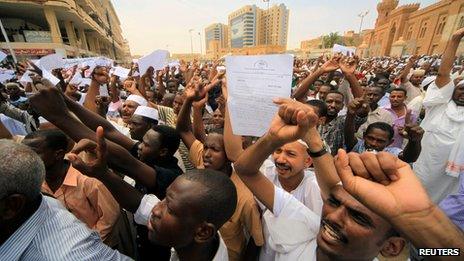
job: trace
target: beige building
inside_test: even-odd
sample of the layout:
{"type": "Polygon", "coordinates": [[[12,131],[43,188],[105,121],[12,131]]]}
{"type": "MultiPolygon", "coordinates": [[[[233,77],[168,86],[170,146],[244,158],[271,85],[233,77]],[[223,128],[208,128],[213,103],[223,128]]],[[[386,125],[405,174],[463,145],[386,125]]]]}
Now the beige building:
{"type": "MultiPolygon", "coordinates": [[[[441,0],[436,3],[421,9],[420,4],[411,4],[399,6],[399,0],[383,0],[377,5],[378,17],[374,28],[364,35],[362,44],[357,49],[358,55],[363,57],[382,56],[400,56],[414,54],[442,54],[450,37],[454,31],[464,26],[464,0],[441,0]]],[[[464,54],[464,46],[462,43],[458,50],[458,54],[464,54]]]]}
{"type": "MultiPolygon", "coordinates": [[[[19,59],[31,59],[57,52],[65,57],[74,57],[105,56],[123,63],[130,62],[130,53],[128,42],[123,38],[119,19],[110,0],[29,0],[0,0],[0,18],[4,26],[11,45],[19,59]]],[[[4,37],[0,35],[0,47],[4,52],[9,53],[4,37]]]]}
{"type": "Polygon", "coordinates": [[[224,46],[224,41],[220,39],[219,33],[221,24],[214,24],[205,28],[205,40],[207,48],[207,53],[206,57],[209,59],[217,59],[227,54],[261,54],[282,53],[286,51],[288,37],[289,15],[289,11],[284,4],[279,4],[264,10],[259,8],[255,5],[247,5],[229,14],[227,30],[228,32],[228,45],[224,46]],[[218,32],[215,40],[213,33],[207,34],[207,32],[218,32]]]}
{"type": "Polygon", "coordinates": [[[263,10],[259,8],[258,15],[258,45],[263,45],[284,46],[286,49],[288,36],[289,11],[283,3],[279,5],[275,5],[268,9],[263,10]]]}
{"type": "Polygon", "coordinates": [[[219,47],[222,48],[227,48],[229,44],[229,33],[228,26],[224,24],[220,23],[215,23],[205,28],[205,44],[207,53],[210,48],[210,42],[214,41],[218,41],[219,43],[219,47]]]}

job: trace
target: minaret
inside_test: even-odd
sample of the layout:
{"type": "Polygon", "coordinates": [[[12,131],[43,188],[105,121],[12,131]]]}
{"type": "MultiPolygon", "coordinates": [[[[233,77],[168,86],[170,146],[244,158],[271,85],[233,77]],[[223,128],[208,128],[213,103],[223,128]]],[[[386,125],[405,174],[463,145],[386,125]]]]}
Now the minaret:
{"type": "Polygon", "coordinates": [[[378,16],[375,26],[379,26],[386,22],[389,15],[398,5],[399,4],[399,0],[382,0],[377,6],[378,16]]]}

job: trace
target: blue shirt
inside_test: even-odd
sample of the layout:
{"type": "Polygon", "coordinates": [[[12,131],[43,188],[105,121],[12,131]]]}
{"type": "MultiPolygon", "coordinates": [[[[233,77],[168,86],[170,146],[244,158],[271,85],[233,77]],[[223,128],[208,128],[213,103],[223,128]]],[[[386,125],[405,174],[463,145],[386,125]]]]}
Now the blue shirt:
{"type": "MultiPolygon", "coordinates": [[[[353,147],[352,152],[361,153],[365,152],[366,150],[364,140],[360,139],[359,138],[357,144],[353,147]]],[[[382,151],[387,152],[388,152],[395,155],[396,156],[397,156],[403,151],[399,148],[395,147],[387,147],[382,151]]]]}
{"type": "Polygon", "coordinates": [[[97,232],[89,229],[72,214],[63,207],[59,201],[47,196],[43,196],[39,207],[34,214],[13,233],[0,247],[0,260],[107,260],[131,260],[131,259],[108,247],[101,240],[97,232]]]}

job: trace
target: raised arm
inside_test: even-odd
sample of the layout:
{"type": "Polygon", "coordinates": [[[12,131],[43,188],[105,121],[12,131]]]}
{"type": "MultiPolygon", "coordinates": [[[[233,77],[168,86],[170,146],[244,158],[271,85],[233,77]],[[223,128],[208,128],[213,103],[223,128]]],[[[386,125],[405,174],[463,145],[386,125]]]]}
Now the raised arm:
{"type": "MultiPolygon", "coordinates": [[[[33,108],[45,118],[65,133],[72,139],[77,142],[83,139],[95,141],[95,132],[88,128],[82,123],[74,117],[71,114],[67,108],[62,96],[57,89],[48,89],[46,90],[42,90],[30,98],[30,102],[33,108]]],[[[107,140],[109,160],[112,166],[116,167],[127,175],[133,178],[141,184],[147,187],[154,188],[156,184],[156,170],[133,157],[128,150],[117,144],[107,140]]]]}
{"type": "Polygon", "coordinates": [[[92,80],[86,95],[83,105],[88,109],[93,112],[98,113],[98,110],[95,101],[97,95],[99,95],[100,87],[100,85],[107,84],[109,80],[109,76],[107,71],[105,67],[96,67],[92,73],[92,80]]]}
{"type": "Polygon", "coordinates": [[[442,58],[441,64],[439,68],[437,77],[435,81],[438,88],[441,88],[448,84],[451,80],[450,75],[455,59],[456,52],[461,40],[464,35],[464,28],[461,28],[453,34],[448,42],[442,58]]]}
{"type": "Polygon", "coordinates": [[[245,184],[261,203],[262,202],[268,209],[273,211],[274,201],[274,184],[262,174],[259,169],[263,163],[276,149],[289,142],[291,142],[303,137],[311,127],[316,125],[317,121],[317,116],[309,106],[289,99],[277,99],[275,102],[280,105],[278,113],[272,121],[269,131],[254,144],[245,150],[240,156],[234,165],[235,170],[245,184]]]}
{"type": "Polygon", "coordinates": [[[356,130],[357,132],[355,120],[358,111],[364,108],[364,109],[368,110],[368,105],[366,104],[362,98],[355,98],[348,106],[347,114],[345,120],[344,131],[345,145],[347,149],[347,151],[351,151],[356,144],[357,143],[357,139],[355,136],[356,130]]]}
{"type": "MultiPolygon", "coordinates": [[[[389,153],[383,152],[376,154],[366,152],[362,154],[350,153],[350,157],[341,149],[335,163],[337,170],[345,190],[372,211],[391,223],[395,230],[410,240],[415,247],[422,248],[457,248],[464,249],[464,235],[429,198],[425,190],[409,165],[389,153]],[[356,176],[356,173],[364,173],[363,176],[356,176]]],[[[449,259],[459,260],[463,258],[456,256],[449,259]]]]}
{"type": "Polygon", "coordinates": [[[201,100],[192,104],[193,110],[193,133],[196,139],[203,143],[206,139],[206,133],[203,121],[203,110],[207,101],[208,96],[206,96],[201,100]]]}
{"type": "MultiPolygon", "coordinates": [[[[320,188],[323,199],[327,199],[329,197],[331,189],[338,184],[340,180],[337,174],[332,155],[327,152],[321,156],[317,157],[311,157],[316,175],[317,182],[320,188]]],[[[309,151],[314,153],[319,152],[324,148],[324,144],[316,127],[314,127],[309,129],[309,130],[303,138],[303,140],[308,146],[309,151]]]]}
{"type": "Polygon", "coordinates": [[[137,190],[107,168],[106,162],[107,158],[107,145],[105,141],[103,128],[99,127],[96,132],[96,160],[86,163],[76,154],[70,153],[68,157],[74,167],[84,174],[88,176],[96,178],[101,181],[114,197],[121,207],[133,213],[136,211],[142,199],[143,195],[137,190]]]}
{"type": "Polygon", "coordinates": [[[415,124],[410,124],[405,126],[404,131],[406,133],[407,133],[408,142],[402,153],[398,156],[400,159],[408,163],[411,163],[416,161],[419,156],[421,152],[421,140],[424,133],[424,131],[419,125],[415,124]]]}
{"type": "Polygon", "coordinates": [[[341,60],[340,59],[339,65],[340,63],[340,68],[345,76],[346,80],[349,82],[352,93],[354,97],[354,98],[358,98],[362,96],[363,95],[363,91],[361,86],[358,81],[355,75],[356,68],[358,64],[358,58],[356,57],[345,57],[345,59],[341,60]]]}
{"type": "Polygon", "coordinates": [[[110,140],[122,146],[127,150],[129,150],[133,147],[135,142],[120,132],[107,120],[101,116],[83,107],[79,104],[67,97],[64,97],[67,106],[88,128],[92,130],[96,129],[98,126],[102,126],[105,130],[105,137],[110,140]]]}
{"type": "Polygon", "coordinates": [[[406,65],[403,69],[400,75],[400,79],[401,83],[406,83],[407,81],[407,76],[409,75],[410,71],[413,67],[418,57],[417,55],[414,55],[410,57],[407,64],[406,65]]]}
{"type": "Polygon", "coordinates": [[[222,82],[222,96],[217,100],[222,100],[218,103],[220,104],[219,108],[220,108],[222,114],[222,106],[224,110],[223,114],[224,116],[224,145],[227,157],[231,162],[235,162],[242,153],[244,149],[242,145],[242,136],[236,135],[233,134],[230,116],[227,103],[228,99],[228,95],[227,82],[225,77],[222,82]]]}

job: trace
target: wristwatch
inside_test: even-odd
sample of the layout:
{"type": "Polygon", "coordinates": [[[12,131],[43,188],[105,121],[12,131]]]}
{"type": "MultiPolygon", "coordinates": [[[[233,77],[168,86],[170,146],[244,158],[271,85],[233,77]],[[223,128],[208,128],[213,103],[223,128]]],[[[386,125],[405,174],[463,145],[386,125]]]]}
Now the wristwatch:
{"type": "Polygon", "coordinates": [[[308,153],[311,158],[315,158],[320,157],[324,155],[330,151],[330,149],[324,140],[323,143],[322,149],[316,152],[313,152],[308,149],[308,153]]]}

